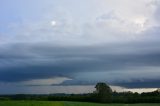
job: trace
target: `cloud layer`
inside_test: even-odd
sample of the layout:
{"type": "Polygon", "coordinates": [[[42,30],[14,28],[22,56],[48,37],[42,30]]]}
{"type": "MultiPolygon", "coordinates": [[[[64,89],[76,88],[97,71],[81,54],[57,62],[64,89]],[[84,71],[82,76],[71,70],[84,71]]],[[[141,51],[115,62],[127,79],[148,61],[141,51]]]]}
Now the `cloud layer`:
{"type": "Polygon", "coordinates": [[[9,84],[14,85],[15,83],[19,83],[19,85],[48,85],[52,86],[57,84],[62,86],[75,85],[91,85],[95,84],[99,81],[104,81],[110,84],[128,87],[160,87],[158,83],[160,79],[160,47],[159,49],[160,41],[159,32],[160,25],[159,20],[160,4],[158,0],[138,0],[134,1],[122,0],[121,1],[113,0],[108,1],[104,0],[99,1],[97,0],[83,0],[77,3],[73,0],[67,2],[63,0],[61,1],[48,1],[45,2],[41,1],[36,8],[33,6],[37,3],[32,1],[26,2],[19,2],[16,4],[9,5],[7,1],[2,4],[7,6],[5,7],[1,7],[7,14],[1,11],[0,12],[3,16],[0,21],[3,22],[4,27],[0,31],[0,81],[1,85],[9,84]],[[31,4],[32,4],[29,10],[21,7],[20,4],[26,6],[31,4]],[[5,8],[8,7],[13,8],[12,10],[8,10],[5,8]],[[5,18],[11,15],[11,19],[5,18]],[[14,12],[14,15],[10,14],[14,12]]]}

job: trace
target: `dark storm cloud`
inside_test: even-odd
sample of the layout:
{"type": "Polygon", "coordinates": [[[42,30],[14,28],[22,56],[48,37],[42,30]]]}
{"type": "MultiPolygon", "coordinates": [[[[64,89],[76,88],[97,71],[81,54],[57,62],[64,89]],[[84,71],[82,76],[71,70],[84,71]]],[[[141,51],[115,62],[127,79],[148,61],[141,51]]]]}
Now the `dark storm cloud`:
{"type": "Polygon", "coordinates": [[[118,85],[129,88],[142,88],[140,87],[147,88],[155,88],[160,87],[160,82],[159,84],[160,80],[160,79],[152,80],[154,79],[145,79],[145,81],[137,80],[131,82],[127,82],[115,83],[114,84],[118,86],[118,85]]]}
{"type": "MultiPolygon", "coordinates": [[[[143,79],[143,80],[148,78],[152,80],[155,76],[153,75],[149,76],[150,73],[145,72],[146,70],[137,69],[140,67],[159,67],[160,63],[160,55],[159,42],[156,41],[152,42],[142,42],[111,44],[107,44],[96,46],[51,46],[51,44],[23,44],[25,43],[19,44],[5,45],[1,47],[0,56],[0,82],[17,82],[30,80],[37,79],[41,79],[59,77],[68,77],[74,80],[64,82],[63,85],[79,85],[92,84],[98,81],[108,81],[112,84],[119,80],[122,82],[116,82],[121,85],[128,84],[119,78],[113,75],[113,78],[107,74],[111,72],[120,73],[121,76],[127,78],[124,80],[132,80],[128,85],[129,87],[132,82],[135,83],[134,80],[139,80],[143,79]],[[132,79],[128,77],[125,73],[132,71],[135,69],[134,71],[141,71],[141,74],[146,74],[146,78],[141,78],[141,75],[135,74],[136,78],[132,77],[132,79]],[[106,72],[106,76],[102,75],[100,78],[96,78],[86,79],[87,77],[83,78],[79,77],[87,72],[86,76],[90,77],[94,76],[95,72],[102,73],[106,72]],[[77,73],[80,73],[78,77],[77,73]],[[109,77],[110,79],[104,78],[109,77]]],[[[155,81],[159,81],[158,77],[155,81]]]]}

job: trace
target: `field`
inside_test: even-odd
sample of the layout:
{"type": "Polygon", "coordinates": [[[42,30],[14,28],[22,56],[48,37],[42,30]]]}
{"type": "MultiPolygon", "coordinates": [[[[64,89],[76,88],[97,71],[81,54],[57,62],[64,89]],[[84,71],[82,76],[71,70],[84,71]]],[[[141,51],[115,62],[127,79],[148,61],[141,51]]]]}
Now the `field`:
{"type": "Polygon", "coordinates": [[[0,106],[160,106],[160,104],[103,104],[91,103],[75,102],[55,102],[39,101],[0,101],[0,106]]]}

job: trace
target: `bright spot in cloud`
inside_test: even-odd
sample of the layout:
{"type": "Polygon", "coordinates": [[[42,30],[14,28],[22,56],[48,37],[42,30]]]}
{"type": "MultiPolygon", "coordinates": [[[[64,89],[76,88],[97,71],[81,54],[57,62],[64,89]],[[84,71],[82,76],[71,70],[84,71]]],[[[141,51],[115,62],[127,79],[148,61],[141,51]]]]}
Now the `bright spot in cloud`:
{"type": "Polygon", "coordinates": [[[136,18],[134,21],[134,23],[140,27],[140,28],[144,28],[145,26],[144,25],[146,21],[145,17],[138,17],[140,18],[136,18]]]}
{"type": "Polygon", "coordinates": [[[51,20],[51,25],[54,26],[58,25],[57,24],[57,22],[53,20],[52,22],[51,20]]]}

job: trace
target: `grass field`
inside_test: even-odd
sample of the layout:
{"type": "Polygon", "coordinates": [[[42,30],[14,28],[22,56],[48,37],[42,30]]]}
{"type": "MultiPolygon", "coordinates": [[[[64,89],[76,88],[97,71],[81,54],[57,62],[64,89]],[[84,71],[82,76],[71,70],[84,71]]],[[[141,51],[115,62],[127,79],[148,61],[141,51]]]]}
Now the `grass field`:
{"type": "Polygon", "coordinates": [[[39,101],[0,101],[0,106],[160,106],[160,104],[105,104],[91,103],[75,102],[55,102],[39,101]]]}

